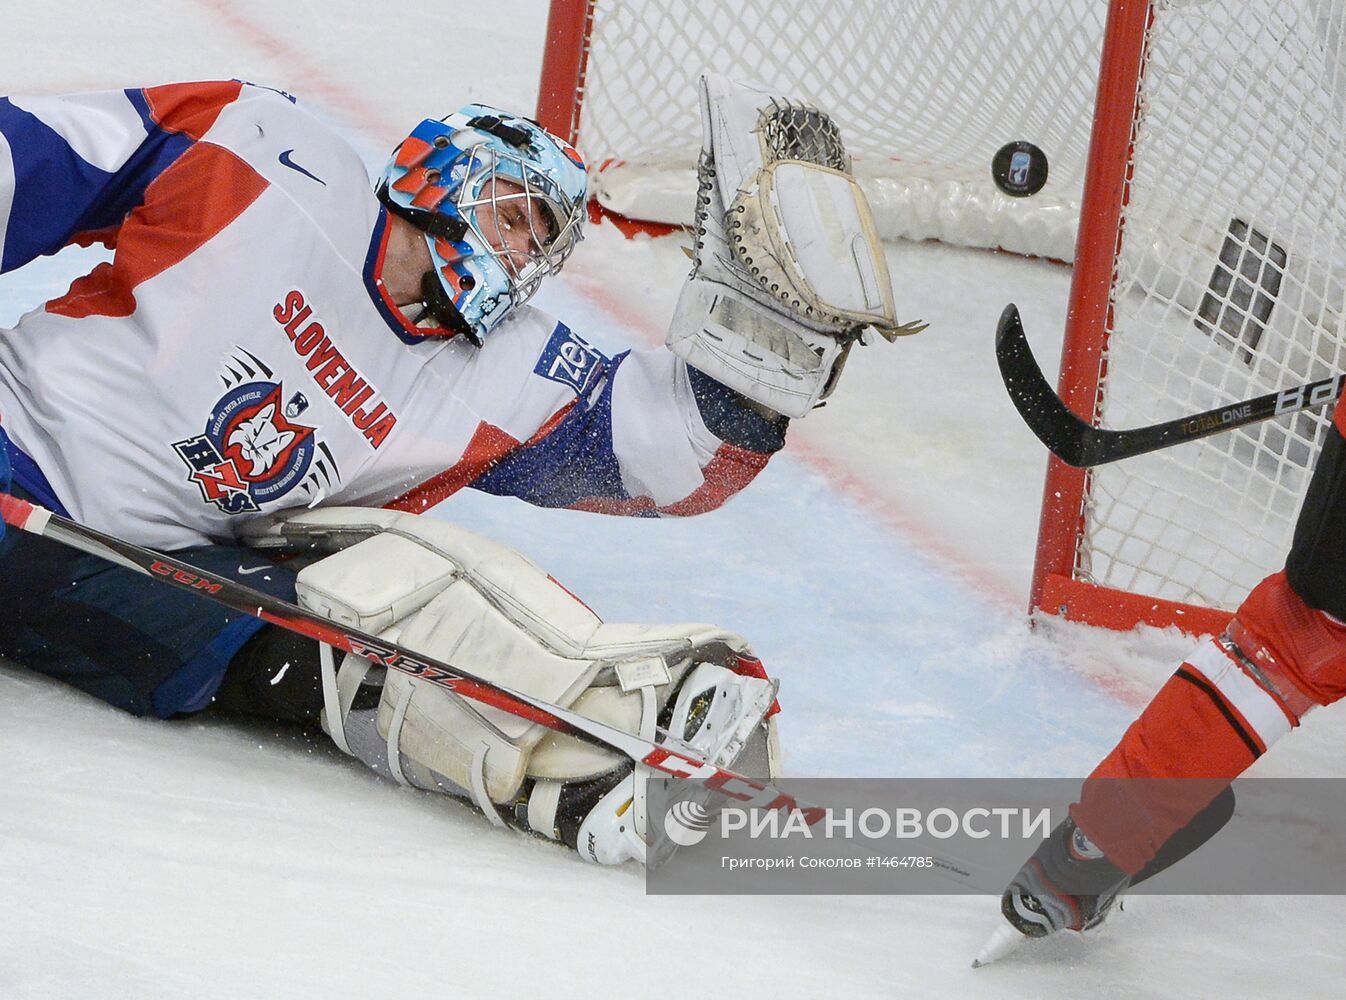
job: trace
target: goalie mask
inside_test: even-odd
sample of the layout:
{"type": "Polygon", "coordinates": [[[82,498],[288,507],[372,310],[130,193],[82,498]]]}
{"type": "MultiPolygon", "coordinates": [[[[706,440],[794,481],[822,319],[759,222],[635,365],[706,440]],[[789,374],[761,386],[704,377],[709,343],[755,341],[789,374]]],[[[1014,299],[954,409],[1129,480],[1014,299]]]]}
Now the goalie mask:
{"type": "Polygon", "coordinates": [[[476,346],[518,306],[529,298],[545,276],[557,272],[581,238],[587,183],[583,161],[571,146],[530,120],[510,115],[475,103],[442,120],[425,119],[395,150],[377,185],[378,197],[390,211],[423,230],[434,267],[422,277],[422,310],[409,318],[427,334],[464,335],[476,346]]]}

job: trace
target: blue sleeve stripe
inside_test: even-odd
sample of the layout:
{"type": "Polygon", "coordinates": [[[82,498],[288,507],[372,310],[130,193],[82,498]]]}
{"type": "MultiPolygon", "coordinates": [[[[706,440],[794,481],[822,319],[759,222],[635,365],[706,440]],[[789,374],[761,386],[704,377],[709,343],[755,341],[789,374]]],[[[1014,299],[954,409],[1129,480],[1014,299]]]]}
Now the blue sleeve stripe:
{"type": "Polygon", "coordinates": [[[111,175],[89,164],[72,149],[58,133],[29,113],[19,109],[6,99],[0,98],[0,127],[10,147],[15,175],[13,201],[4,244],[4,256],[0,263],[0,272],[12,270],[42,254],[54,252],[62,247],[73,232],[85,206],[83,199],[68,196],[72,190],[99,190],[108,183],[111,175]]]}
{"type": "Polygon", "coordinates": [[[147,99],[142,89],[134,88],[128,88],[123,91],[129,102],[139,115],[145,128],[147,134],[152,134],[158,130],[158,125],[154,119],[147,99]]]}
{"type": "Polygon", "coordinates": [[[517,449],[471,483],[473,488],[497,495],[513,496],[543,507],[568,507],[578,502],[595,498],[626,500],[632,499],[623,487],[612,436],[612,394],[615,373],[629,352],[622,352],[607,365],[607,381],[596,401],[582,398],[547,437],[532,445],[517,449]]]}
{"type": "Polygon", "coordinates": [[[141,94],[138,101],[132,99],[150,133],[124,166],[115,172],[105,171],[87,162],[54,130],[34,116],[0,97],[0,129],[9,144],[14,170],[13,201],[0,260],[0,273],[13,270],[41,255],[55,253],[79,233],[119,226],[129,212],[143,201],[145,188],[193,143],[189,137],[163,132],[148,117],[148,108],[141,94]]]}
{"type": "Polygon", "coordinates": [[[12,481],[23,488],[39,503],[53,512],[69,518],[70,514],[64,506],[40,468],[33,459],[15,445],[0,428],[0,451],[6,455],[12,469],[12,481]]]}
{"type": "Polygon", "coordinates": [[[148,186],[179,159],[196,141],[184,134],[155,129],[115,175],[103,193],[102,201],[91,206],[76,224],[74,233],[100,229],[119,225],[133,209],[143,203],[148,186]]]}
{"type": "Polygon", "coordinates": [[[689,364],[687,368],[689,379],[699,411],[706,426],[720,440],[754,452],[772,454],[783,448],[788,419],[782,416],[771,418],[751,408],[739,394],[689,364]]]}

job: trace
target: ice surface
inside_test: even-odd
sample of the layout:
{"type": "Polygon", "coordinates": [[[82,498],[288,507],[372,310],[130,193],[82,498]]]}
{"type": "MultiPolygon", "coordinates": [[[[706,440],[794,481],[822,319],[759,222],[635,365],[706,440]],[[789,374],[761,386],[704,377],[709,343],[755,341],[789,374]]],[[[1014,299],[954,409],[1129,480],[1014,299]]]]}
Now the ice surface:
{"type": "MultiPolygon", "coordinates": [[[[1136,898],[1094,941],[1058,940],[982,970],[967,967],[997,914],[992,897],[824,898],[646,898],[638,870],[598,870],[557,849],[493,830],[480,818],[442,799],[391,787],[318,740],[211,720],[165,723],[133,719],[13,666],[0,666],[0,998],[491,997],[545,992],[551,998],[801,996],[1119,997],[1337,995],[1345,966],[1339,934],[1346,907],[1339,899],[1136,898]]],[[[1029,631],[1023,615],[1045,456],[1015,415],[995,375],[991,331],[1004,302],[1015,300],[1048,371],[1064,314],[1068,271],[1049,264],[925,244],[890,248],[902,316],[932,322],[923,336],[865,349],[853,358],[833,403],[792,429],[790,444],[750,489],[719,512],[686,521],[620,521],[465,493],[435,512],[524,550],[611,620],[712,620],[746,634],[781,683],[787,772],[813,776],[1081,775],[1099,758],[1191,643],[1175,633],[1143,630],[1125,636],[1057,623],[1029,631]]],[[[418,7],[409,20],[388,7],[349,0],[144,0],[137,4],[18,2],[7,8],[0,48],[0,93],[53,93],[226,75],[279,85],[319,103],[375,161],[418,120],[475,100],[531,108],[545,23],[545,2],[418,7]]],[[[606,348],[657,344],[687,264],[674,239],[625,241],[606,226],[595,230],[541,302],[606,348]]],[[[1342,775],[1342,715],[1324,710],[1259,765],[1259,774],[1342,775]]],[[[60,292],[88,257],[66,254],[0,280],[0,324],[60,292]]]]}

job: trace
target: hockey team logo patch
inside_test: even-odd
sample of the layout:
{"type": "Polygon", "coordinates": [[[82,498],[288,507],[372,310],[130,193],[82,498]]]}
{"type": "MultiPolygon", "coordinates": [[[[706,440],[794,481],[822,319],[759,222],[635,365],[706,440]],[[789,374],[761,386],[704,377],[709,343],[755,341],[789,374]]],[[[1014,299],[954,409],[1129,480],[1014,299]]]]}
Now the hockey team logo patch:
{"type": "Polygon", "coordinates": [[[218,374],[225,392],[213,406],[202,433],[171,444],[188,469],[188,481],[196,485],[203,500],[229,515],[258,511],[265,503],[277,501],[298,487],[306,504],[341,487],[341,473],[331,449],[318,437],[314,426],[298,421],[312,406],[304,392],[287,390],[272,368],[250,351],[238,346],[223,358],[218,374]]]}
{"type": "Polygon", "coordinates": [[[578,395],[584,395],[604,369],[604,356],[577,334],[559,322],[534,366],[534,373],[548,379],[568,386],[578,395]]]}
{"type": "Polygon", "coordinates": [[[230,515],[259,510],[263,504],[283,497],[306,476],[316,451],[314,428],[294,421],[301,395],[286,397],[282,384],[257,380],[233,387],[214,405],[203,434],[172,443],[175,450],[189,469],[189,480],[196,484],[204,500],[230,515]]]}

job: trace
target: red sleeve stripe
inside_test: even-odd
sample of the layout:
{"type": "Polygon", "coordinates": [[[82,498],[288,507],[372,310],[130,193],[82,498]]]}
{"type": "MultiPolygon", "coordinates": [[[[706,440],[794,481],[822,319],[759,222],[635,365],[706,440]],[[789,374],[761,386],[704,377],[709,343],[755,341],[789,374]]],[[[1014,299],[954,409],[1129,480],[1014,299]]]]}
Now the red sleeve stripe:
{"type": "Polygon", "coordinates": [[[555,413],[525,443],[525,447],[531,446],[538,443],[553,432],[558,425],[567,417],[580,400],[576,398],[565,405],[555,413]]]}
{"type": "Polygon", "coordinates": [[[519,441],[501,429],[483,421],[478,426],[462,457],[455,465],[436,476],[414,487],[385,505],[387,509],[410,512],[419,514],[436,505],[469,484],[505,455],[519,446],[519,441]]]}
{"type": "Polygon", "coordinates": [[[91,273],[74,281],[66,295],[47,304],[47,311],[76,319],[91,315],[128,316],[136,310],[134,288],[182,261],[210,240],[246,210],[267,187],[268,182],[233,152],[210,144],[193,145],[147,187],[143,203],[130,213],[120,230],[114,262],[99,264],[91,273]]]}
{"type": "Polygon", "coordinates": [[[770,456],[723,442],[703,470],[703,484],[685,499],[660,509],[662,513],[678,516],[690,516],[707,512],[718,508],[732,496],[747,486],[766,465],[770,456]]]}
{"type": "Polygon", "coordinates": [[[723,442],[703,470],[703,483],[683,500],[658,508],[650,497],[644,496],[627,499],[600,497],[587,498],[568,505],[568,509],[622,516],[637,516],[657,513],[675,516],[692,516],[717,509],[731,497],[747,486],[766,465],[770,456],[723,442]]]}
{"type": "Polygon", "coordinates": [[[68,244],[83,247],[90,247],[96,244],[101,245],[108,249],[115,249],[120,230],[120,225],[104,227],[100,229],[77,232],[70,237],[68,244]]]}
{"type": "Polygon", "coordinates": [[[240,81],[208,82],[176,84],[146,88],[143,92],[154,122],[165,131],[184,134],[194,140],[200,141],[213,125],[224,108],[238,99],[243,85],[240,81]]]}
{"type": "Polygon", "coordinates": [[[642,496],[628,499],[601,497],[586,498],[567,505],[567,509],[618,516],[637,516],[655,513],[658,509],[651,498],[642,496]]]}

